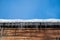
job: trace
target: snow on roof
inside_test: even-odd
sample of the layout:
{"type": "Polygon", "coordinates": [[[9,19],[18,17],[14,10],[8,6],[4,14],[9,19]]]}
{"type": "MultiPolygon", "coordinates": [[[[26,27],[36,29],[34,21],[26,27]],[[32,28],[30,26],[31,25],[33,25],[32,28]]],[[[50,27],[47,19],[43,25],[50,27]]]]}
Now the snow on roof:
{"type": "Polygon", "coordinates": [[[0,22],[60,22],[60,19],[26,19],[28,20],[24,19],[0,19],[0,22]]]}

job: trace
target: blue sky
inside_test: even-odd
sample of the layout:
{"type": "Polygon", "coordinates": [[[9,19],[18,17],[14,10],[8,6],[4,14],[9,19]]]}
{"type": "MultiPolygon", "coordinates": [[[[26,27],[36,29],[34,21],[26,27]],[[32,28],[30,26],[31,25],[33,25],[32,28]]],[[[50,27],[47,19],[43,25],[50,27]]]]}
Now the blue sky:
{"type": "Polygon", "coordinates": [[[3,19],[45,19],[52,18],[56,18],[60,19],[60,0],[0,0],[0,18],[3,19]]]}

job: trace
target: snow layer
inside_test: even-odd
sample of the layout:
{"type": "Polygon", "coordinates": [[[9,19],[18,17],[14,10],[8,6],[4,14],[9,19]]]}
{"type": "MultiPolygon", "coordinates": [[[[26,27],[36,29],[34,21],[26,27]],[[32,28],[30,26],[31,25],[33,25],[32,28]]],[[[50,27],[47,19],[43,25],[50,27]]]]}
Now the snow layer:
{"type": "Polygon", "coordinates": [[[60,22],[60,19],[0,19],[0,22],[60,22]]]}

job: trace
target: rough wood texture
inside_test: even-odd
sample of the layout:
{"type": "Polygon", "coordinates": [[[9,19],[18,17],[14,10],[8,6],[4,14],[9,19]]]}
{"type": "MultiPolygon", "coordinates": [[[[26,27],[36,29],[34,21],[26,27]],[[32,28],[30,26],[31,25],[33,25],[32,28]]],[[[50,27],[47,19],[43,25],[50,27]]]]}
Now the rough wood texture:
{"type": "MultiPolygon", "coordinates": [[[[41,29],[35,28],[22,28],[24,29],[18,28],[3,28],[3,30],[2,34],[0,38],[2,40],[56,40],[57,37],[60,37],[60,30],[54,30],[51,28],[44,28],[46,29],[39,28],[41,29]]],[[[0,33],[1,35],[1,31],[0,33]]],[[[1,30],[1,29],[0,28],[0,30],[1,30]]]]}

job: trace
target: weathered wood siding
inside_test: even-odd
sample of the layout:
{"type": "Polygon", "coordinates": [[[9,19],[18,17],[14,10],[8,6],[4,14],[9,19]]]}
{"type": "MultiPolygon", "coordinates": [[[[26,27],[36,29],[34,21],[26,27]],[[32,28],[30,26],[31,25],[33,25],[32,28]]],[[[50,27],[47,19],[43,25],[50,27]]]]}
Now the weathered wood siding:
{"type": "Polygon", "coordinates": [[[46,29],[39,28],[41,29],[35,28],[22,28],[24,29],[20,28],[3,28],[1,29],[0,30],[0,40],[56,40],[57,37],[60,37],[60,30],[54,30],[51,28],[44,28],[46,29]],[[1,32],[2,32],[2,33],[1,34],[1,32]]]}

